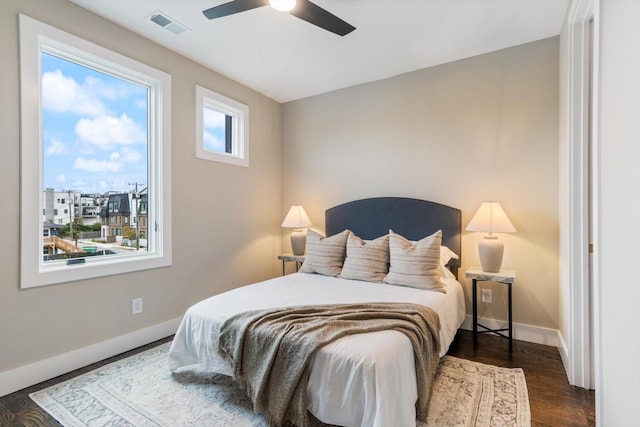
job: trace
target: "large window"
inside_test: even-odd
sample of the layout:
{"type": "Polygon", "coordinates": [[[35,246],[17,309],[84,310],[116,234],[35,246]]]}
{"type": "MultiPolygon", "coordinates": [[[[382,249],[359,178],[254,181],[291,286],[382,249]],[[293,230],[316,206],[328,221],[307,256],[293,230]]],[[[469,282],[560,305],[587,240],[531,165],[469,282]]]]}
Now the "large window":
{"type": "Polygon", "coordinates": [[[21,91],[21,287],[31,287],[171,265],[170,190],[170,128],[171,80],[168,74],[22,15],[20,19],[21,91]],[[137,220],[137,200],[144,191],[148,229],[135,228],[125,239],[121,227],[137,220]],[[64,224],[55,237],[44,231],[54,223],[64,224]],[[56,217],[59,204],[64,205],[64,216],[56,217]],[[91,212],[83,209],[90,199],[91,212]],[[92,225],[103,228],[98,231],[92,225]]]}
{"type": "Polygon", "coordinates": [[[196,156],[199,158],[244,166],[249,166],[249,134],[248,130],[249,118],[249,111],[246,105],[209,90],[200,86],[196,86],[196,131],[197,135],[196,156]]]}

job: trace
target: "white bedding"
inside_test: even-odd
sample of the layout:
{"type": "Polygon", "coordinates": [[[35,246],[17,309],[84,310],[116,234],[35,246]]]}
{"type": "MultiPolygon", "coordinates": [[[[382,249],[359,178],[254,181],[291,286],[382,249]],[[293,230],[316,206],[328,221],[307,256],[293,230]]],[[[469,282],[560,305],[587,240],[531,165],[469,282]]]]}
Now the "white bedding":
{"type": "MultiPolygon", "coordinates": [[[[342,279],[313,274],[296,273],[232,290],[199,302],[187,310],[173,341],[169,356],[171,370],[196,365],[208,371],[231,375],[231,366],[216,352],[220,326],[230,315],[250,310],[298,305],[317,304],[371,302],[411,302],[425,305],[434,309],[440,316],[441,356],[445,354],[465,316],[465,306],[462,287],[456,280],[443,278],[447,289],[447,294],[405,287],[342,279]]],[[[413,350],[409,339],[399,331],[381,331],[344,337],[320,349],[312,359],[308,388],[309,410],[317,418],[325,423],[346,426],[398,426],[415,426],[415,404],[417,396],[413,350]]]]}

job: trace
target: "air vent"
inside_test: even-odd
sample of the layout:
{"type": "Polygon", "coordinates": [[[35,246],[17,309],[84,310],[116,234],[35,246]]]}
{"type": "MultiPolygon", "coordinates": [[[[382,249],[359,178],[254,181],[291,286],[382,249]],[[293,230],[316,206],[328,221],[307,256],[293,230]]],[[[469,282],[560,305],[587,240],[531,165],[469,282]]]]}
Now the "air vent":
{"type": "Polygon", "coordinates": [[[163,12],[157,11],[146,18],[171,32],[175,34],[180,34],[188,29],[187,27],[179,23],[173,19],[163,12]]]}

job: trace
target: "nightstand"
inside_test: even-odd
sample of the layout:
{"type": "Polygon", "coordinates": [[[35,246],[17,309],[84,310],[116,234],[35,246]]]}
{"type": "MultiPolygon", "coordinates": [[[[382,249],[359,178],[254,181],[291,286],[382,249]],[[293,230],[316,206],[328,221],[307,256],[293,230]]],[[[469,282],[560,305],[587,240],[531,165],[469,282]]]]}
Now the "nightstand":
{"type": "Polygon", "coordinates": [[[282,274],[284,277],[285,273],[285,266],[286,262],[295,262],[296,269],[296,273],[297,272],[304,261],[305,260],[305,256],[303,255],[283,254],[278,256],[278,259],[282,261],[282,274]]]}
{"type": "Polygon", "coordinates": [[[494,333],[509,340],[509,349],[512,353],[513,345],[512,300],[512,286],[515,281],[516,274],[515,270],[500,270],[500,272],[495,273],[482,271],[480,267],[471,267],[465,272],[465,277],[472,279],[473,333],[474,344],[476,343],[478,334],[483,333],[494,333]],[[491,329],[478,323],[477,294],[477,281],[491,281],[504,284],[508,287],[508,328],[496,329],[491,329]],[[503,332],[508,331],[508,336],[503,334],[503,332]],[[478,332],[479,327],[484,329],[478,332]]]}

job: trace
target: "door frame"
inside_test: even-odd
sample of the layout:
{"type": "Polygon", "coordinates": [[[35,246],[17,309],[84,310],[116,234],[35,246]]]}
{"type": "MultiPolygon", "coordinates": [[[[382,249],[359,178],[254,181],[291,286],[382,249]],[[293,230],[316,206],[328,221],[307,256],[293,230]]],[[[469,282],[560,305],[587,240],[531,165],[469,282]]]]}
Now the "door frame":
{"type": "Polygon", "coordinates": [[[589,108],[597,105],[599,0],[574,0],[571,4],[567,19],[567,88],[566,95],[568,146],[568,206],[565,230],[562,237],[566,238],[565,245],[562,255],[567,261],[567,280],[569,303],[569,327],[565,355],[561,352],[570,384],[589,389],[595,389],[598,375],[596,361],[597,353],[594,343],[598,343],[597,310],[594,310],[599,288],[597,271],[590,274],[590,263],[597,269],[598,238],[597,219],[598,193],[597,182],[590,177],[597,176],[597,108],[589,108]],[[595,248],[590,262],[589,244],[595,248]],[[589,150],[590,145],[593,155],[590,161],[589,150]],[[589,241],[590,228],[593,241],[589,241]]]}

